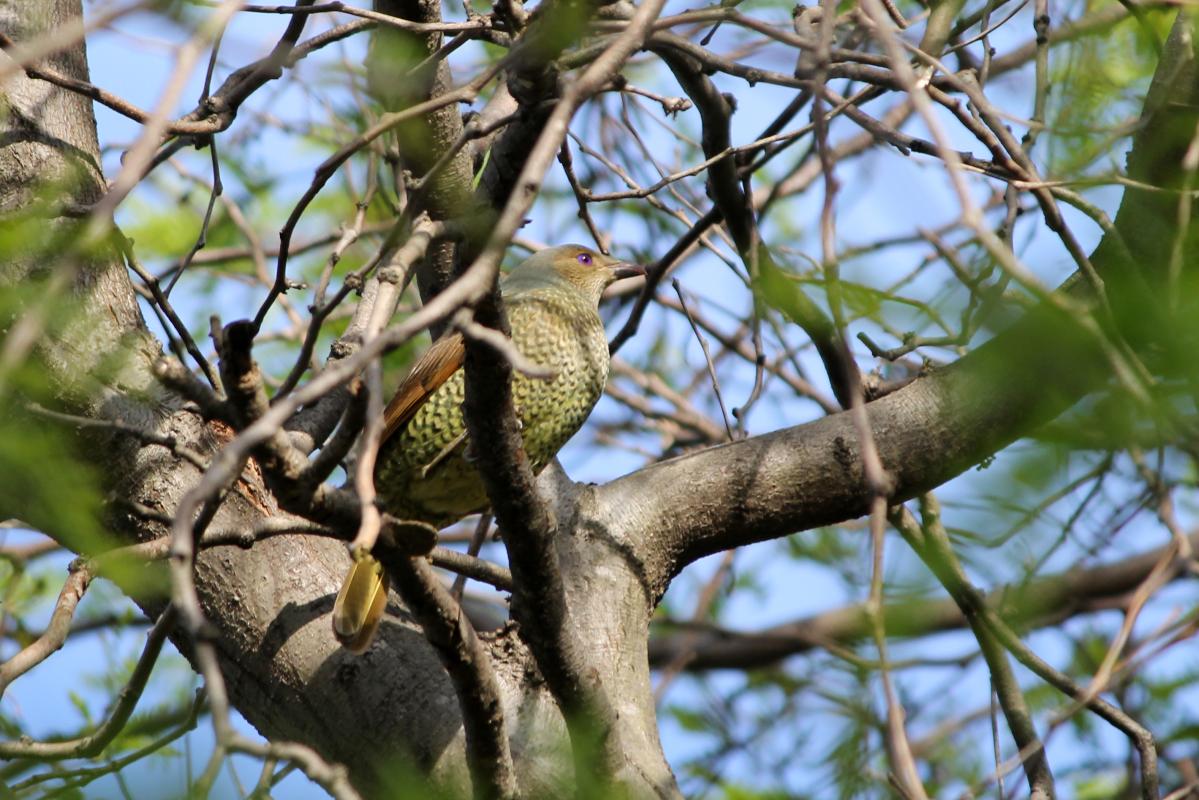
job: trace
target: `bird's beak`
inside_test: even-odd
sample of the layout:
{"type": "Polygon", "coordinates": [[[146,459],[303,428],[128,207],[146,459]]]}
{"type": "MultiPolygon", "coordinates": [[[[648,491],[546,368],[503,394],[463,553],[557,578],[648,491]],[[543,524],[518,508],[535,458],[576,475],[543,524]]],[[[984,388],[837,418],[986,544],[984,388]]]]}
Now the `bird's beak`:
{"type": "Polygon", "coordinates": [[[609,266],[614,281],[627,278],[642,276],[646,275],[646,269],[644,266],[630,262],[617,262],[609,266]]]}

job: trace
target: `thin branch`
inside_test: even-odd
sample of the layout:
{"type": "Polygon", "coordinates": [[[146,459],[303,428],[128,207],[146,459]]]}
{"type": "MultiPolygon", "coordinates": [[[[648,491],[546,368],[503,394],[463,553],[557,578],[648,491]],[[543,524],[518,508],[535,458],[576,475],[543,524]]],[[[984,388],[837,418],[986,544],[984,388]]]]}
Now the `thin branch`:
{"type": "MultiPolygon", "coordinates": [[[[203,690],[198,690],[193,700],[182,715],[174,714],[163,720],[170,728],[147,744],[120,757],[109,760],[102,766],[78,769],[62,769],[57,764],[53,770],[34,775],[23,781],[10,784],[9,788],[19,796],[31,788],[53,780],[63,780],[62,785],[54,789],[57,794],[77,790],[102,777],[113,774],[160,750],[196,727],[199,716],[206,706],[206,699],[203,690]]],[[[52,796],[47,791],[44,796],[52,796]]]]}
{"type": "Polygon", "coordinates": [[[1034,725],[1029,707],[1005,653],[996,638],[981,621],[967,595],[973,589],[951,548],[948,535],[941,524],[939,505],[930,493],[921,498],[922,524],[918,524],[910,512],[900,506],[893,509],[890,516],[891,522],[934,574],[957,604],[978,642],[991,674],[993,688],[1021,756],[1029,786],[1030,797],[1051,798],[1055,796],[1055,783],[1045,751],[1034,725]]]}
{"type": "Polygon", "coordinates": [[[277,258],[275,280],[255,317],[255,327],[259,329],[275,299],[289,287],[286,269],[292,235],[303,213],[344,162],[379,137],[407,121],[452,104],[472,101],[507,63],[503,58],[465,85],[399,111],[386,114],[366,131],[342,147],[317,167],[311,183],[294,207],[280,232],[279,254],[277,258]]]}
{"type": "Polygon", "coordinates": [[[429,553],[429,558],[435,566],[455,572],[464,577],[469,577],[490,585],[499,590],[511,592],[513,588],[513,580],[511,572],[502,566],[454,550],[438,546],[429,553]]]}
{"type": "MultiPolygon", "coordinates": [[[[909,541],[950,592],[961,608],[968,609],[972,627],[978,626],[1038,676],[1127,735],[1141,756],[1142,797],[1147,800],[1158,798],[1156,754],[1152,734],[1123,711],[1097,697],[1096,691],[1079,686],[1070,678],[1042,660],[1025,645],[994,609],[986,604],[982,594],[968,581],[948,544],[948,536],[940,526],[936,502],[927,496],[922,502],[927,514],[924,527],[920,528],[910,519],[894,518],[909,541]]],[[[1000,694],[1013,704],[1004,709],[1026,765],[1031,791],[1053,797],[1053,781],[1040,744],[1016,687],[1009,685],[1000,694]]],[[[993,677],[1014,683],[1013,679],[1000,664],[990,662],[993,677]]],[[[1146,580],[1152,580],[1162,567],[1160,558],[1153,566],[1146,580]]]]}
{"type": "Polygon", "coordinates": [[[72,564],[72,570],[57,598],[49,625],[40,637],[0,665],[0,697],[13,681],[47,659],[50,655],[62,647],[70,631],[74,612],[91,582],[92,572],[85,562],[72,564]]]}
{"type": "MultiPolygon", "coordinates": [[[[472,559],[476,559],[491,529],[493,519],[490,514],[485,513],[480,516],[470,540],[465,557],[472,559]]],[[[466,582],[469,576],[467,572],[459,570],[451,588],[451,595],[456,602],[461,602],[466,582]]],[[[444,564],[439,564],[436,555],[436,551],[441,550],[447,553],[451,553],[455,556],[462,555],[454,551],[436,547],[434,552],[431,556],[435,565],[444,566],[444,564]]]]}
{"type": "MultiPolygon", "coordinates": [[[[172,607],[168,606],[148,634],[146,643],[129,679],[118,694],[107,717],[92,733],[78,738],[61,741],[45,742],[20,740],[11,742],[0,742],[0,759],[35,758],[45,760],[55,760],[80,757],[87,758],[96,757],[121,732],[141,696],[168,634],[174,628],[175,616],[172,607]]],[[[9,683],[0,677],[0,691],[9,683]]],[[[81,567],[73,575],[85,573],[85,569],[81,567]]]]}
{"type": "MultiPolygon", "coordinates": [[[[1170,545],[1109,563],[994,588],[983,596],[980,603],[994,609],[1025,631],[1054,625],[1076,616],[1124,607],[1128,596],[1160,562],[1170,545]]],[[[736,631],[707,626],[697,640],[690,643],[695,655],[688,663],[689,670],[730,669],[750,669],[770,665],[784,658],[833,645],[849,645],[871,635],[862,604],[852,604],[757,631],[736,631]]],[[[883,612],[886,627],[892,637],[915,637],[965,628],[969,623],[954,599],[946,599],[909,601],[884,607],[883,612]]],[[[685,639],[675,635],[659,635],[650,641],[650,664],[661,668],[683,650],[685,639]]],[[[1199,546],[1199,531],[1188,537],[1192,546],[1199,546]]],[[[1175,579],[1185,574],[1181,568],[1174,573],[1175,579]]]]}
{"type": "Polygon", "coordinates": [[[736,440],[723,398],[719,382],[708,344],[699,329],[686,304],[681,286],[677,279],[672,279],[672,286],[679,299],[680,307],[691,326],[693,332],[700,344],[705,360],[714,391],[722,416],[725,428],[729,441],[736,440]]]}
{"type": "Polygon", "coordinates": [[[160,446],[201,470],[207,469],[208,462],[201,454],[181,443],[173,436],[161,434],[118,420],[94,419],[48,410],[35,403],[30,403],[27,408],[31,413],[49,420],[73,426],[79,429],[97,429],[130,436],[146,444],[160,446]]]}

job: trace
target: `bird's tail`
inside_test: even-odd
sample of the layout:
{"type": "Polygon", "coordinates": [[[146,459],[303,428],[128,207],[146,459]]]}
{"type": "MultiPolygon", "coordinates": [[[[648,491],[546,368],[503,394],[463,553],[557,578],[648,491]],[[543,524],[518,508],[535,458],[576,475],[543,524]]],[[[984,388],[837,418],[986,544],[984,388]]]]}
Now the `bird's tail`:
{"type": "Polygon", "coordinates": [[[344,580],[335,602],[332,617],[332,625],[335,636],[344,647],[356,654],[364,652],[370,645],[382,619],[386,604],[388,589],[388,579],[379,561],[367,552],[363,551],[355,556],[355,561],[344,580]]]}

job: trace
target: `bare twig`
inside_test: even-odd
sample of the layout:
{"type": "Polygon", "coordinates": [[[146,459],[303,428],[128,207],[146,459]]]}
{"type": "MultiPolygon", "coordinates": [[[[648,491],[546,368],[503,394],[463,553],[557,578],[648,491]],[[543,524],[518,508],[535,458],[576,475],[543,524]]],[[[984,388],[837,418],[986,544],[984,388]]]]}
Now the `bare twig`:
{"type": "Polygon", "coordinates": [[[0,697],[13,681],[39,664],[63,646],[70,629],[75,610],[91,582],[92,572],[86,563],[75,563],[56,601],[49,625],[40,637],[0,665],[0,697]]]}
{"type": "MultiPolygon", "coordinates": [[[[0,756],[6,759],[21,758],[34,758],[49,760],[97,756],[121,732],[140,698],[167,637],[174,625],[175,615],[172,608],[168,606],[148,634],[145,647],[128,681],[118,694],[105,720],[91,734],[70,740],[48,742],[22,741],[0,743],[0,756]]],[[[75,574],[83,572],[80,568],[75,574]]]]}

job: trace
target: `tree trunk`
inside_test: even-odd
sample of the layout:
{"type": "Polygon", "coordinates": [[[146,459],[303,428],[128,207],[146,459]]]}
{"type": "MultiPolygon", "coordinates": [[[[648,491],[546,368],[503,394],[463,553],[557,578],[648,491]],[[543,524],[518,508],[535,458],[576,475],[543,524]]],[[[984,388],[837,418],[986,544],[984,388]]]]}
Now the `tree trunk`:
{"type": "MultiPolygon", "coordinates": [[[[545,495],[554,499],[559,525],[558,552],[571,622],[595,645],[585,663],[617,712],[612,734],[628,760],[621,778],[638,796],[667,797],[679,794],[659,741],[647,657],[649,619],[670,580],[683,566],[706,553],[860,515],[868,502],[853,422],[844,414],[659,464],[602,487],[580,487],[552,468],[540,481],[545,495]]],[[[362,656],[351,656],[334,641],[328,617],[341,579],[350,562],[343,543],[310,534],[262,537],[252,547],[218,546],[201,551],[195,572],[204,612],[217,629],[221,664],[234,704],[266,738],[300,741],[347,767],[354,783],[367,795],[378,794],[403,759],[465,791],[467,779],[459,705],[450,681],[418,626],[399,607],[386,619],[377,644],[362,656]]],[[[1107,371],[1092,342],[1051,314],[1039,314],[944,371],[933,373],[869,407],[876,440],[900,500],[936,486],[1068,406],[1107,371]],[[1075,378],[1047,393],[1043,376],[1070,362],[1075,378]]],[[[44,250],[0,264],[3,284],[37,281],[76,300],[75,319],[64,329],[39,339],[35,352],[65,409],[97,419],[122,420],[211,456],[232,434],[221,424],[207,423],[152,377],[161,350],[141,319],[130,279],[119,254],[106,246],[85,257],[44,250]],[[126,356],[118,370],[106,366],[115,351],[126,356]]],[[[92,204],[105,192],[90,100],[17,72],[2,88],[5,113],[0,149],[0,212],[38,215],[50,230],[69,232],[85,225],[61,209],[92,204]]],[[[507,729],[522,788],[550,794],[572,779],[565,724],[513,625],[485,638],[500,680],[507,729]]],[[[149,508],[169,518],[201,472],[163,447],[111,433],[90,435],[87,452],[111,483],[110,528],[126,542],[165,537],[169,527],[134,508],[149,508]]],[[[0,30],[24,42],[81,16],[79,0],[0,0],[0,30]]],[[[252,461],[210,527],[251,531],[280,511],[252,461]]],[[[86,80],[85,48],[80,42],[53,56],[53,67],[86,80]]],[[[1166,91],[1190,93],[1192,79],[1186,70],[1159,70],[1175,81],[1166,91]]],[[[1162,63],[1190,65],[1190,56],[1175,42],[1162,63]]],[[[160,607],[161,598],[141,597],[146,607],[160,607]]],[[[0,509],[3,515],[21,516],[21,509],[0,509]]]]}

